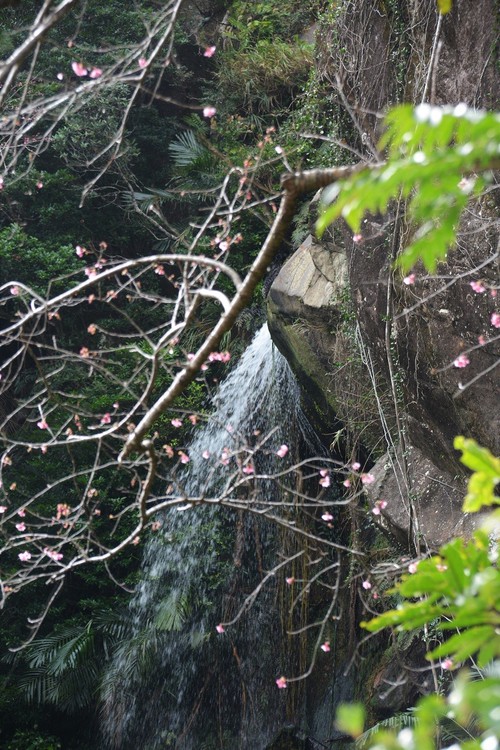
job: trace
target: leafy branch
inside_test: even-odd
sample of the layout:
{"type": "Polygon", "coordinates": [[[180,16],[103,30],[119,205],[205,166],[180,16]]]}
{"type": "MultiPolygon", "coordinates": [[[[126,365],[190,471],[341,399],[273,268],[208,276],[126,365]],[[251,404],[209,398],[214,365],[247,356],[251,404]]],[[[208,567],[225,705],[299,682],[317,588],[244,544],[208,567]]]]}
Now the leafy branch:
{"type": "Polygon", "coordinates": [[[470,198],[479,194],[490,177],[489,171],[500,165],[500,114],[470,109],[464,103],[453,107],[433,107],[426,103],[414,108],[410,105],[395,106],[385,118],[386,131],[379,145],[381,151],[387,148],[387,160],[383,163],[368,167],[341,183],[337,183],[326,190],[323,197],[324,209],[317,222],[318,235],[322,236],[327,227],[340,216],[344,218],[354,232],[358,234],[364,214],[386,212],[393,201],[403,198],[408,201],[408,215],[412,229],[412,237],[409,245],[397,260],[397,265],[405,272],[421,259],[429,272],[434,272],[438,262],[445,260],[449,248],[454,245],[460,218],[470,198]]]}

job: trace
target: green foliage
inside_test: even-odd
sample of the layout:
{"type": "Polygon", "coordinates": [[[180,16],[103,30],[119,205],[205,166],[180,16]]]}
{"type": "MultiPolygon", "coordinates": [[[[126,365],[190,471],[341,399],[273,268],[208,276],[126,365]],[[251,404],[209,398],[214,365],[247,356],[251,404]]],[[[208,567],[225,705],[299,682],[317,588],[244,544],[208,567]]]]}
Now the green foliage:
{"type": "Polygon", "coordinates": [[[444,15],[450,12],[452,8],[452,0],[437,0],[438,9],[441,15],[444,15]]]}
{"type": "MultiPolygon", "coordinates": [[[[427,654],[428,660],[446,658],[442,663],[443,668],[451,669],[472,658],[483,671],[475,681],[471,671],[461,670],[448,696],[429,695],[419,701],[414,713],[415,722],[399,731],[380,726],[365,733],[362,746],[386,750],[435,750],[441,741],[455,741],[455,746],[470,750],[497,746],[497,742],[487,742],[497,737],[500,730],[500,615],[498,608],[500,597],[500,572],[498,568],[498,528],[493,525],[496,516],[492,513],[493,531],[491,538],[485,529],[477,530],[470,542],[458,538],[443,546],[439,555],[420,561],[411,575],[404,575],[393,591],[403,599],[396,609],[387,611],[361,625],[373,633],[390,626],[400,630],[411,630],[431,625],[443,635],[452,630],[452,635],[427,654]]],[[[465,506],[467,510],[477,510],[484,505],[499,504],[492,492],[500,477],[500,465],[498,459],[474,441],[458,437],[454,446],[463,452],[462,462],[473,471],[465,506]]]]}
{"type": "Polygon", "coordinates": [[[336,715],[336,725],[339,730],[355,738],[359,737],[363,732],[365,717],[365,710],[362,704],[357,703],[355,704],[342,704],[338,707],[336,715]]]}
{"type": "Polygon", "coordinates": [[[258,2],[251,0],[236,0],[232,3],[227,22],[226,37],[239,47],[246,47],[251,46],[262,40],[274,41],[278,38],[290,39],[303,31],[313,19],[314,3],[305,3],[294,0],[283,0],[278,5],[272,0],[262,0],[258,2]]]}
{"type": "MultiPolygon", "coordinates": [[[[0,279],[4,281],[10,280],[23,282],[30,286],[37,292],[45,294],[48,288],[52,286],[52,292],[60,286],[55,280],[60,279],[81,268],[81,264],[76,257],[74,247],[66,245],[55,249],[53,245],[41,241],[28,235],[19,225],[14,224],[0,231],[0,279]]],[[[69,286],[66,279],[64,286],[69,286]]]]}
{"type": "MultiPolygon", "coordinates": [[[[88,174],[88,165],[93,159],[93,164],[103,167],[109,160],[109,153],[105,149],[115,136],[120,125],[128,100],[129,92],[125,85],[117,85],[93,97],[91,101],[83,103],[78,110],[59,127],[52,139],[51,145],[55,155],[67,165],[76,169],[85,170],[88,174]]],[[[122,169],[129,160],[138,155],[130,142],[126,147],[121,149],[118,163],[122,169]]],[[[112,171],[118,171],[116,167],[112,171]]]]}
{"type": "Polygon", "coordinates": [[[59,750],[63,747],[57,738],[42,734],[36,731],[28,730],[18,730],[11,741],[5,746],[5,750],[59,750]]]}
{"type": "Polygon", "coordinates": [[[487,676],[477,680],[471,672],[464,671],[459,674],[448,696],[430,695],[421,699],[414,711],[414,719],[403,728],[389,729],[382,724],[365,734],[368,743],[360,743],[362,747],[369,747],[378,750],[434,750],[452,743],[454,748],[466,750],[484,750],[489,747],[496,748],[498,734],[500,730],[500,675],[497,667],[493,676],[487,676]]]}
{"type": "Polygon", "coordinates": [[[298,41],[288,42],[278,39],[264,40],[258,42],[253,48],[241,50],[236,49],[223,53],[217,75],[219,87],[226,92],[225,108],[235,112],[247,112],[268,113],[277,108],[289,105],[294,92],[306,82],[313,59],[311,46],[298,41]]]}
{"type": "Polygon", "coordinates": [[[403,602],[397,609],[388,611],[361,625],[371,632],[376,632],[389,625],[401,630],[412,630],[439,619],[437,630],[455,630],[459,631],[427,655],[429,659],[446,656],[452,658],[454,663],[459,663],[476,654],[478,665],[483,666],[493,659],[500,657],[500,617],[497,606],[500,596],[500,571],[496,568],[497,548],[491,548],[488,534],[482,530],[476,532],[472,540],[466,544],[462,538],[455,539],[443,546],[439,555],[420,561],[415,574],[405,575],[394,591],[403,597],[403,602]]]}
{"type": "Polygon", "coordinates": [[[409,217],[415,228],[411,242],[396,262],[405,271],[420,259],[428,270],[433,273],[438,262],[445,259],[449,247],[454,244],[460,217],[471,196],[480,193],[486,179],[471,176],[498,165],[500,157],[500,114],[468,109],[463,103],[454,107],[433,107],[423,104],[415,108],[409,105],[398,106],[390,111],[386,118],[386,131],[380,144],[380,149],[388,148],[386,163],[362,171],[345,181],[331,186],[324,193],[324,210],[317,223],[318,232],[321,236],[327,227],[341,215],[355,232],[359,232],[365,212],[386,212],[393,200],[407,199],[409,217]]]}
{"type": "Polygon", "coordinates": [[[55,706],[64,712],[71,713],[90,707],[94,703],[102,673],[109,659],[113,647],[123,639],[128,630],[127,624],[108,613],[95,614],[95,617],[83,626],[67,624],[49,636],[35,640],[22,654],[22,659],[27,668],[17,681],[16,685],[28,703],[55,706]]]}
{"type": "Polygon", "coordinates": [[[469,480],[468,489],[463,508],[464,512],[474,512],[485,506],[500,505],[500,499],[494,495],[495,487],[500,483],[500,459],[493,456],[489,450],[480,446],[473,439],[466,439],[461,436],[456,436],[454,443],[455,449],[462,451],[461,462],[474,472],[469,480]]]}

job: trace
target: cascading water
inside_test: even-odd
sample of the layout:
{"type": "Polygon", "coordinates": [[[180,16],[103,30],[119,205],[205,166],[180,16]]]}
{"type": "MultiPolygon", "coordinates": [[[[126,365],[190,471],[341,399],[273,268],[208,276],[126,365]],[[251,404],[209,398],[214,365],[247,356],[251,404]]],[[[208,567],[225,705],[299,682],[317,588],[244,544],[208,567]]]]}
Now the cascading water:
{"type": "MultiPolygon", "coordinates": [[[[119,647],[106,679],[104,690],[104,748],[152,750],[168,747],[190,750],[217,748],[240,748],[244,750],[263,750],[274,732],[285,722],[284,703],[273,681],[284,667],[283,638],[276,603],[278,581],[272,582],[237,626],[220,635],[215,632],[217,622],[230,619],[264,574],[275,565],[280,542],[275,525],[221,507],[204,505],[182,512],[171,510],[163,518],[162,532],[149,543],[145,552],[141,582],[130,607],[133,634],[119,647]]],[[[280,445],[308,439],[308,426],[301,412],[298,388],[286,361],[274,346],[266,325],[259,332],[221,387],[215,400],[216,410],[205,426],[200,426],[189,450],[189,471],[183,479],[187,495],[211,497],[222,491],[228,470],[220,461],[220,456],[274,429],[264,461],[270,465],[255,467],[263,473],[280,463],[274,452],[280,445]]],[[[277,493],[276,487],[262,481],[256,492],[277,493]]]]}

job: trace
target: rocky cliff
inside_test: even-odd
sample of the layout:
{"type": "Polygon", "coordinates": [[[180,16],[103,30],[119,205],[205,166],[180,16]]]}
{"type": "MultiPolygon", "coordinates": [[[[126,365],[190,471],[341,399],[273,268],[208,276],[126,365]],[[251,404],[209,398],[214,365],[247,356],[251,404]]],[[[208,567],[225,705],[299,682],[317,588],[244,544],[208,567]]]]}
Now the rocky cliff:
{"type": "MultiPolygon", "coordinates": [[[[268,316],[273,337],[302,382],[312,415],[321,430],[333,436],[342,427],[342,449],[346,462],[353,453],[364,455],[376,480],[369,488],[370,500],[385,498],[388,502],[382,520],[404,543],[435,548],[453,535],[470,532],[474,521],[461,513],[465,478],[452,446],[453,436],[463,434],[498,452],[500,445],[498,394],[498,341],[477,348],[466,374],[452,365],[457,356],[487,334],[488,322],[497,302],[491,295],[474,293],[469,281],[482,279],[493,286],[497,283],[498,197],[493,189],[467,210],[457,245],[433,279],[416,267],[416,283],[406,286],[391,264],[408,235],[402,206],[395,206],[389,215],[365,218],[361,239],[354,240],[346,225],[339,220],[320,244],[312,234],[284,264],[268,294],[268,316]]],[[[399,100],[454,104],[462,101],[473,107],[495,108],[500,79],[495,31],[498,11],[494,0],[471,4],[465,0],[455,0],[451,14],[439,18],[433,1],[373,2],[339,3],[335,12],[317,32],[317,64],[323,78],[332,83],[332,96],[348,110],[351,124],[344,136],[357,150],[368,154],[380,131],[378,113],[399,100]]]]}

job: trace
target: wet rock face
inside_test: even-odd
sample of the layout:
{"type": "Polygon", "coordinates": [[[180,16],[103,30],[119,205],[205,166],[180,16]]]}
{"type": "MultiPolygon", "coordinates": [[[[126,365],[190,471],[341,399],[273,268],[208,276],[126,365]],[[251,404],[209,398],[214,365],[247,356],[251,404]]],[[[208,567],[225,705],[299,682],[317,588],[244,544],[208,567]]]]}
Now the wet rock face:
{"type": "Polygon", "coordinates": [[[337,346],[336,331],[341,313],[333,302],[342,298],[347,283],[347,258],[341,247],[334,252],[318,243],[309,235],[305,241],[284,265],[272,285],[268,297],[268,318],[271,335],[280,350],[288,360],[301,383],[309,409],[316,413],[316,422],[321,421],[321,415],[326,415],[325,427],[332,425],[332,414],[337,414],[332,362],[337,346]]]}
{"type": "Polygon", "coordinates": [[[469,536],[479,526],[482,519],[475,515],[465,515],[460,508],[466,491],[466,483],[463,477],[450,474],[439,469],[415,447],[411,446],[404,453],[400,450],[393,453],[387,453],[378,460],[369,472],[374,476],[374,484],[366,485],[365,491],[369,504],[374,506],[377,501],[384,500],[387,504],[379,516],[383,526],[397,536],[403,545],[408,546],[413,532],[422,539],[430,550],[436,551],[451,538],[458,536],[469,536]],[[418,528],[413,530],[408,499],[410,495],[418,520],[418,528]],[[410,477],[412,483],[409,488],[406,477],[410,477]]]}

